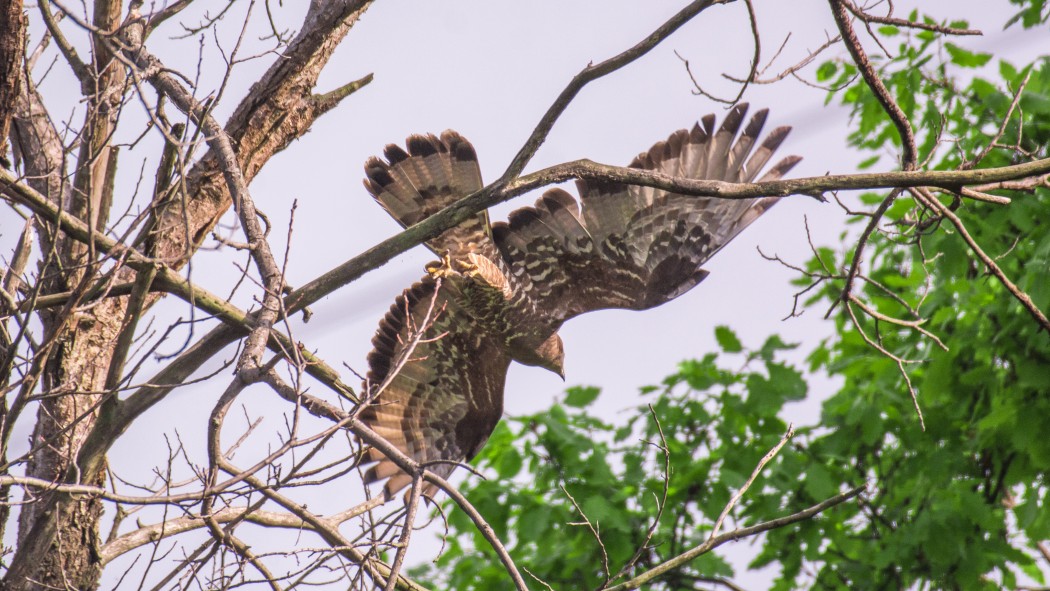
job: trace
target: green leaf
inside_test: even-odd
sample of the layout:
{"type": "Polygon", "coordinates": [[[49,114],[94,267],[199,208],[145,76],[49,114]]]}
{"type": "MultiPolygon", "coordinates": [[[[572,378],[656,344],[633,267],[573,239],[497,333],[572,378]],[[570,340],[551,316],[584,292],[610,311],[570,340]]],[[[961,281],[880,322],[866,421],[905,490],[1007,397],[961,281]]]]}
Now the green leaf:
{"type": "Polygon", "coordinates": [[[627,424],[617,429],[614,434],[614,441],[621,442],[627,439],[631,434],[633,430],[630,424],[627,424]]]}
{"type": "Polygon", "coordinates": [[[786,343],[777,335],[775,334],[769,337],[758,352],[758,356],[767,362],[772,361],[778,351],[792,350],[798,347],[798,344],[786,343]]]}
{"type": "Polygon", "coordinates": [[[1001,77],[1006,81],[1010,82],[1018,80],[1019,75],[1016,68],[1011,64],[1005,60],[999,60],[999,72],[1001,77]]]}
{"type": "Polygon", "coordinates": [[[620,509],[613,505],[606,497],[599,495],[593,495],[581,502],[581,507],[588,520],[593,524],[597,523],[599,526],[606,525],[619,521],[620,509]]]}
{"type": "Polygon", "coordinates": [[[1022,572],[1027,576],[1031,578],[1040,585],[1045,585],[1046,579],[1044,574],[1038,563],[1032,561],[1030,562],[1026,562],[1021,565],[1022,572]]]}
{"type": "Polygon", "coordinates": [[[529,511],[527,518],[519,520],[519,526],[518,530],[523,542],[530,542],[543,543],[549,534],[551,512],[543,510],[542,506],[534,508],[537,510],[529,511]]]}
{"type": "Polygon", "coordinates": [[[828,61],[821,64],[816,71],[816,78],[818,82],[826,82],[832,79],[835,75],[838,69],[838,65],[832,61],[828,61]]]}
{"type": "Polygon", "coordinates": [[[820,464],[814,463],[807,469],[803,483],[804,488],[813,500],[823,500],[832,496],[838,491],[838,484],[833,478],[829,470],[820,464]]]}
{"type": "Polygon", "coordinates": [[[588,406],[596,400],[601,391],[599,388],[590,386],[575,386],[567,389],[567,395],[564,401],[565,405],[576,408],[583,408],[588,406]]]}
{"type": "Polygon", "coordinates": [[[516,476],[520,471],[523,465],[523,460],[521,455],[515,448],[511,447],[503,450],[498,456],[495,466],[501,479],[510,479],[516,476]]]}
{"type": "Polygon", "coordinates": [[[976,77],[971,83],[972,90],[977,97],[983,100],[987,100],[988,97],[999,93],[999,89],[993,84],[985,80],[976,77]]]}
{"type": "Polygon", "coordinates": [[[877,154],[868,158],[867,158],[862,161],[857,165],[860,170],[865,170],[871,167],[879,161],[881,156],[877,154]]]}
{"type": "Polygon", "coordinates": [[[781,393],[786,400],[804,400],[807,389],[807,385],[800,372],[786,365],[779,363],[771,363],[767,365],[770,382],[776,385],[777,390],[781,393]]]}
{"type": "Polygon", "coordinates": [[[716,384],[724,382],[724,376],[720,375],[719,370],[714,362],[715,358],[715,354],[709,354],[701,360],[686,360],[679,364],[679,373],[674,377],[678,378],[678,381],[685,380],[692,389],[699,391],[705,390],[716,384]]]}
{"type": "Polygon", "coordinates": [[[952,43],[945,43],[945,48],[950,56],[952,62],[962,67],[974,68],[983,66],[989,62],[992,58],[992,54],[986,53],[975,53],[962,48],[952,43]]]}
{"type": "Polygon", "coordinates": [[[722,350],[729,353],[739,353],[743,348],[742,344],[734,332],[728,326],[720,325],[715,328],[715,336],[718,343],[722,350]]]}

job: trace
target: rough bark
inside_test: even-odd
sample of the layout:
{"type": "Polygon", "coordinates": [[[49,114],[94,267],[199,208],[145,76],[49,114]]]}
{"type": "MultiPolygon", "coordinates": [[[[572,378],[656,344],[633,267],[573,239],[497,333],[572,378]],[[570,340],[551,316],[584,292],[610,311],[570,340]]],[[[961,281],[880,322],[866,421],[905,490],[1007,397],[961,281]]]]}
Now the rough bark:
{"type": "Polygon", "coordinates": [[[11,163],[7,162],[7,140],[11,120],[19,92],[19,70],[23,61],[25,39],[24,35],[26,22],[22,0],[0,0],[0,31],[4,32],[0,37],[0,166],[9,167],[11,163]]]}
{"type": "MultiPolygon", "coordinates": [[[[372,0],[319,3],[311,10],[301,32],[286,51],[252,87],[224,127],[235,147],[245,180],[250,183],[270,158],[307,132],[316,119],[338,104],[340,100],[370,80],[370,76],[352,82],[329,93],[318,95],[313,92],[319,76],[335,49],[372,0]]],[[[186,201],[187,212],[178,211],[178,202],[163,215],[163,240],[158,241],[158,256],[178,268],[207,235],[230,206],[230,194],[215,154],[210,151],[187,173],[186,184],[189,197],[186,201]],[[191,244],[186,245],[186,236],[190,237],[191,244]],[[184,220],[190,224],[185,231],[184,220]]]]}
{"type": "MultiPolygon", "coordinates": [[[[86,313],[70,314],[69,307],[41,312],[45,333],[55,338],[42,375],[43,397],[38,408],[31,444],[36,448],[25,468],[28,476],[60,482],[74,462],[81,445],[94,423],[95,410],[105,392],[107,372],[115,340],[123,319],[122,302],[110,300],[86,313]]],[[[113,189],[112,182],[116,148],[109,143],[126,89],[127,74],[99,38],[93,38],[90,80],[84,86],[90,91],[70,199],[66,204],[70,212],[97,230],[104,226],[113,189]]],[[[53,507],[47,498],[24,504],[19,521],[19,542],[31,534],[43,511],[53,510],[59,514],[49,548],[38,554],[24,579],[8,581],[8,589],[60,588],[70,584],[82,589],[93,586],[102,572],[98,558],[99,520],[103,509],[100,499],[87,497],[53,507]]],[[[55,253],[40,268],[44,294],[86,289],[95,276],[99,262],[92,248],[59,232],[43,232],[44,247],[55,253]]],[[[104,31],[113,31],[120,22],[120,1],[96,2],[92,25],[104,31]]],[[[92,475],[87,484],[104,485],[104,474],[92,475]]]]}
{"type": "MultiPolygon", "coordinates": [[[[26,18],[23,13],[23,0],[0,0],[0,31],[4,32],[0,37],[0,167],[10,168],[11,164],[8,158],[8,139],[11,121],[17,106],[20,87],[19,70],[23,62],[25,39],[26,18]]],[[[9,382],[13,358],[16,348],[9,335],[5,324],[0,324],[0,389],[5,389],[9,382]]],[[[9,487],[0,487],[0,538],[5,532],[10,512],[9,497],[9,487]]],[[[6,272],[18,273],[17,268],[25,264],[12,261],[11,266],[6,272]]],[[[8,290],[8,295],[13,295],[14,289],[8,289],[8,280],[5,274],[5,285],[0,285],[0,289],[8,290]]],[[[0,404],[0,412],[6,415],[7,403],[4,399],[0,404]]],[[[0,453],[0,461],[6,462],[6,453],[0,453]]],[[[23,253],[28,257],[28,245],[23,245],[23,253]]],[[[4,309],[4,304],[0,303],[0,309],[4,309]]]]}

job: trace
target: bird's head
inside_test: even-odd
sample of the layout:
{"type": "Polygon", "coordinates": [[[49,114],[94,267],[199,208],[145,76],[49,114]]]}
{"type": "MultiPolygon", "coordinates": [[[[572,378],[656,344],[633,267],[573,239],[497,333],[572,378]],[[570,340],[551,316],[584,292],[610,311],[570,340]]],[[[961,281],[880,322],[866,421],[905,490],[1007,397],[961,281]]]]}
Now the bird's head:
{"type": "Polygon", "coordinates": [[[563,342],[558,334],[554,333],[536,349],[539,361],[537,365],[558,374],[564,381],[565,377],[563,364],[564,362],[564,355],[563,342]]]}
{"type": "Polygon", "coordinates": [[[558,375],[564,380],[565,378],[563,366],[564,356],[562,341],[557,333],[554,333],[538,346],[530,346],[521,341],[512,344],[510,350],[512,358],[516,361],[525,365],[542,367],[558,375]]]}

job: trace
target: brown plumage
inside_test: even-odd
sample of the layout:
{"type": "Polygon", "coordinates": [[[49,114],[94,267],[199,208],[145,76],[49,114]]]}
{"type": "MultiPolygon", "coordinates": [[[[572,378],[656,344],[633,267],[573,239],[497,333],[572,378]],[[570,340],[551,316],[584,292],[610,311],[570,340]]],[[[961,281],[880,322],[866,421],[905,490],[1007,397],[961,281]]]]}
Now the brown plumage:
{"type": "MultiPolygon", "coordinates": [[[[504,384],[510,361],[543,367],[562,375],[562,345],[556,331],[566,320],[589,311],[611,308],[645,310],[680,296],[708,275],[700,266],[777,201],[777,197],[731,200],[687,196],[618,183],[577,181],[581,202],[559,188],[546,191],[533,206],[513,211],[507,221],[489,225],[487,213],[479,214],[426,243],[446,261],[399,297],[380,324],[369,359],[370,369],[365,387],[371,399],[359,417],[399,449],[437,474],[448,476],[458,462],[470,460],[481,449],[502,414],[504,384]]],[[[448,130],[440,136],[410,136],[406,150],[392,144],[385,149],[385,161],[372,157],[366,164],[366,189],[403,226],[413,225],[482,187],[475,150],[461,135],[448,130]]],[[[712,114],[689,130],[679,130],[634,159],[629,166],[689,178],[753,182],[787,135],[790,128],[779,127],[757,143],[768,112],[758,111],[738,136],[748,106],[737,105],[716,132],[712,114]]],[[[374,448],[365,459],[376,464],[366,474],[367,482],[388,479],[385,490],[388,497],[409,484],[412,480],[374,448]]],[[[761,180],[778,179],[800,160],[792,155],[771,167],[761,180]]]]}

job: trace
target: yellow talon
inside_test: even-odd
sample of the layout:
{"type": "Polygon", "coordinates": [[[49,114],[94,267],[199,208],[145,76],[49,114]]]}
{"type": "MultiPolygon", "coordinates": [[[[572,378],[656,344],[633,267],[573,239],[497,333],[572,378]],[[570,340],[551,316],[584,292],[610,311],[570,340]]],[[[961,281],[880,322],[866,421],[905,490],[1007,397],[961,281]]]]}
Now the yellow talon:
{"type": "Polygon", "coordinates": [[[461,274],[472,277],[479,273],[479,267],[469,258],[466,260],[460,259],[456,261],[456,266],[461,274]]]}
{"type": "Polygon", "coordinates": [[[441,261],[433,261],[426,264],[425,267],[426,272],[432,277],[436,279],[446,277],[452,269],[452,264],[450,256],[450,253],[447,249],[441,256],[441,261]]]}

